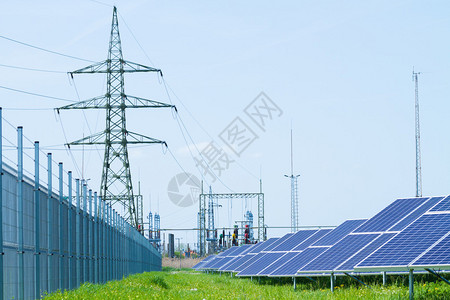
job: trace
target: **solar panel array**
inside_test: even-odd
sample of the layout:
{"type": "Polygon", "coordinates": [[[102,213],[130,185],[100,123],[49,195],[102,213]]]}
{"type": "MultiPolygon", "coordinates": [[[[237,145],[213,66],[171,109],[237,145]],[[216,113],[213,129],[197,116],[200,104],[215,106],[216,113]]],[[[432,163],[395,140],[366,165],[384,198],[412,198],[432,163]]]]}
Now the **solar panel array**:
{"type": "Polygon", "coordinates": [[[237,276],[269,276],[273,277],[294,276],[307,276],[323,274],[350,272],[405,271],[412,268],[416,269],[435,268],[450,270],[450,202],[450,197],[412,198],[398,199],[370,219],[348,220],[333,229],[301,230],[293,234],[287,234],[280,238],[273,238],[261,243],[239,247],[232,247],[238,249],[229,250],[196,265],[194,269],[210,269],[237,273],[237,276]]]}
{"type": "Polygon", "coordinates": [[[450,256],[448,252],[450,229],[450,197],[446,197],[412,223],[388,242],[372,253],[355,267],[355,270],[366,270],[370,271],[383,270],[395,270],[399,271],[413,269],[435,268],[444,269],[450,269],[450,256]]]}

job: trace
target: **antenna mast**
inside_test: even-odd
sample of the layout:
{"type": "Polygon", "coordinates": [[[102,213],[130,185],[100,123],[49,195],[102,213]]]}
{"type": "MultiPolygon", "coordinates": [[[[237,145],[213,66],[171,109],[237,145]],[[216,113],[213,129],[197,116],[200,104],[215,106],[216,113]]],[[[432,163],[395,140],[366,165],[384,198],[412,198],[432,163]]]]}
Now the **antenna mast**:
{"type": "Polygon", "coordinates": [[[413,80],[415,84],[415,131],[416,153],[416,197],[422,197],[422,184],[421,165],[421,161],[420,140],[420,132],[419,111],[419,107],[418,84],[418,76],[421,72],[415,72],[413,68],[413,80]]]}
{"type": "Polygon", "coordinates": [[[299,227],[299,216],[298,209],[299,211],[298,194],[298,177],[301,175],[294,175],[293,172],[293,140],[292,127],[291,130],[290,135],[291,149],[290,147],[291,153],[291,174],[290,176],[286,175],[283,176],[287,177],[291,179],[291,231],[294,232],[298,231],[299,227]]]}

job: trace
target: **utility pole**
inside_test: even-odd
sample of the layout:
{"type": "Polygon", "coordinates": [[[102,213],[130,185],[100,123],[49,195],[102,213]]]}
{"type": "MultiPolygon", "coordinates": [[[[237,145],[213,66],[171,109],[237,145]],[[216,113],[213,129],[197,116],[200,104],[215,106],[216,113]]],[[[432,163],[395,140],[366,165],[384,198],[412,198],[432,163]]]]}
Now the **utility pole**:
{"type": "Polygon", "coordinates": [[[100,192],[101,199],[112,204],[118,203],[123,206],[125,219],[133,226],[139,230],[143,230],[142,212],[138,211],[141,207],[137,201],[142,201],[142,196],[133,194],[133,190],[128,153],[128,144],[151,144],[155,143],[166,144],[165,142],[126,130],[126,108],[162,108],[167,107],[176,108],[172,105],[145,99],[125,94],[124,85],[124,73],[155,72],[162,76],[161,70],[124,60],[123,58],[118,23],[117,10],[114,6],[108,56],[106,60],[69,73],[71,77],[75,74],[107,74],[107,94],[59,108],[57,108],[58,114],[61,109],[104,109],[106,113],[106,125],[103,131],[81,139],[68,144],[68,146],[75,145],[104,145],[105,149],[100,192]]]}
{"type": "Polygon", "coordinates": [[[421,72],[415,72],[413,68],[413,80],[415,84],[415,127],[416,161],[416,197],[422,197],[422,183],[421,164],[421,160],[420,139],[420,130],[419,111],[419,107],[418,84],[418,76],[421,72]]]}
{"type": "Polygon", "coordinates": [[[291,129],[290,136],[291,146],[290,151],[291,149],[291,175],[283,175],[291,179],[291,232],[295,232],[298,231],[299,227],[299,220],[298,211],[299,207],[298,200],[298,177],[301,175],[294,175],[293,172],[293,148],[292,127],[291,129]]]}

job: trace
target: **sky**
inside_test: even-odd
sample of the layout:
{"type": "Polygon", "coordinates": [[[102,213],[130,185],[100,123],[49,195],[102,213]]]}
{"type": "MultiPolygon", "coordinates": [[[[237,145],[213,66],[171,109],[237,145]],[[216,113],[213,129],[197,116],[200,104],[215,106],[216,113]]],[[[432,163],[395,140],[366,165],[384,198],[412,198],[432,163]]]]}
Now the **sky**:
{"type": "MultiPolygon", "coordinates": [[[[168,150],[160,145],[133,146],[129,148],[132,178],[136,194],[139,180],[146,215],[150,210],[161,214],[161,228],[196,228],[198,203],[183,207],[174,203],[168,193],[171,180],[178,174],[187,172],[204,181],[205,192],[211,184],[213,193],[258,192],[260,177],[265,195],[265,223],[269,226],[268,237],[279,236],[289,231],[286,227],[290,225],[290,180],[283,175],[290,175],[290,130],[293,130],[294,174],[299,174],[299,225],[335,226],[348,219],[369,218],[396,199],[415,196],[414,84],[411,71],[420,72],[419,85],[423,196],[449,195],[450,163],[447,117],[450,112],[449,96],[450,8],[447,1],[225,1],[82,1],[5,1],[0,4],[0,103],[4,119],[14,126],[23,126],[27,147],[36,140],[40,141],[43,166],[46,152],[52,152],[55,162],[63,161],[65,170],[73,170],[75,178],[85,177],[93,190],[99,191],[103,159],[103,147],[71,147],[70,152],[63,144],[105,130],[105,111],[61,111],[59,115],[52,109],[71,103],[51,97],[75,101],[88,99],[106,93],[105,75],[75,75],[73,81],[66,73],[107,58],[113,4],[117,6],[124,59],[161,69],[164,75],[163,80],[156,74],[126,74],[125,89],[127,94],[176,105],[178,113],[170,109],[127,109],[127,129],[168,142],[168,150]],[[211,162],[211,169],[221,162],[223,170],[214,172],[218,179],[213,180],[195,160],[215,149],[222,160],[211,162]],[[271,114],[265,116],[263,127],[251,112],[258,103],[268,103],[271,114]],[[230,148],[230,133],[239,126],[246,129],[247,137],[235,139],[230,148]],[[10,39],[85,60],[80,60],[50,53],[14,42],[10,39]],[[10,90],[4,88],[20,90],[50,97],[41,97],[10,90]],[[45,72],[22,69],[16,67],[59,72],[45,72]]],[[[216,227],[231,227],[250,209],[257,216],[256,200],[245,199],[220,202],[216,217],[216,227]]],[[[16,134],[9,124],[3,129],[11,165],[16,162],[13,149],[16,134]]],[[[174,231],[186,243],[197,243],[195,231],[174,231]]],[[[32,173],[32,149],[26,149],[25,166],[32,173]]],[[[180,193],[189,194],[190,188],[183,186],[180,193]]]]}

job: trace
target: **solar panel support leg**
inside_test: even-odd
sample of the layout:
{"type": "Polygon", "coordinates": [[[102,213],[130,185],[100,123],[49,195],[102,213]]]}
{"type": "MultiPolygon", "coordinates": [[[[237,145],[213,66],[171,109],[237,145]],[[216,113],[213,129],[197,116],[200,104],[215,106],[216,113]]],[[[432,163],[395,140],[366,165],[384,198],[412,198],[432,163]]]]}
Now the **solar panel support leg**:
{"type": "Polygon", "coordinates": [[[450,281],[449,281],[436,272],[430,269],[425,269],[425,270],[433,275],[434,275],[449,285],[450,285],[450,281]]]}
{"type": "Polygon", "coordinates": [[[293,285],[295,291],[296,289],[296,277],[293,277],[293,285]]]}
{"type": "Polygon", "coordinates": [[[334,278],[334,273],[331,273],[330,276],[330,288],[331,292],[334,292],[334,283],[335,285],[334,278]]]}
{"type": "Polygon", "coordinates": [[[345,272],[344,273],[345,275],[353,279],[354,279],[365,286],[369,288],[371,288],[356,276],[351,275],[345,272]]]}
{"type": "Polygon", "coordinates": [[[385,286],[387,282],[387,273],[386,272],[382,272],[383,280],[383,286],[385,286]]]}
{"type": "Polygon", "coordinates": [[[409,272],[409,299],[412,300],[414,299],[414,282],[413,273],[413,269],[410,269],[409,272]]]}

